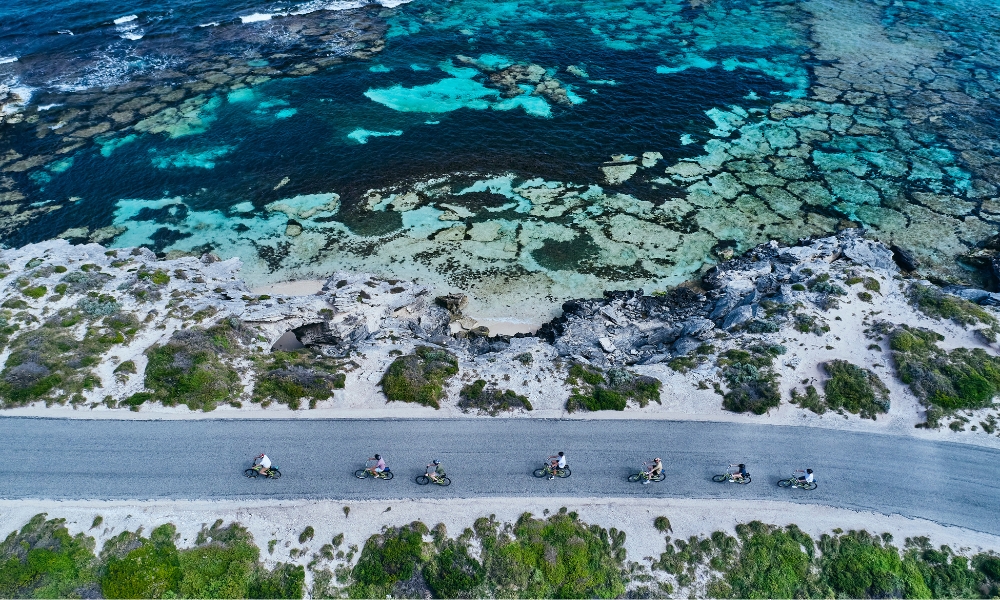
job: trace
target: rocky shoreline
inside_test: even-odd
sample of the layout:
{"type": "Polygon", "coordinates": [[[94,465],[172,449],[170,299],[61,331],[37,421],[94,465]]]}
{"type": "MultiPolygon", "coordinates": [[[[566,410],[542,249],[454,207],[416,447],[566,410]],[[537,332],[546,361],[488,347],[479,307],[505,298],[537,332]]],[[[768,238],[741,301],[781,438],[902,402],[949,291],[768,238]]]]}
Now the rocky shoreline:
{"type": "Polygon", "coordinates": [[[436,297],[430,288],[411,282],[355,273],[335,273],[315,296],[254,295],[239,277],[240,261],[204,256],[158,257],[147,249],[114,249],[55,240],[0,252],[0,401],[10,414],[55,414],[70,406],[76,414],[173,411],[235,409],[238,413],[314,408],[325,416],[351,416],[365,410],[381,416],[477,415],[602,417],[611,412],[653,418],[727,418],[742,413],[774,422],[840,427],[881,427],[896,431],[943,427],[992,445],[997,414],[993,399],[1000,385],[992,376],[996,355],[998,294],[975,288],[931,283],[919,277],[912,257],[865,237],[856,229],[786,247],[773,241],[711,268],[700,279],[667,291],[608,291],[603,298],[569,300],[560,315],[533,334],[495,335],[462,313],[466,299],[460,292],[436,297]]]}

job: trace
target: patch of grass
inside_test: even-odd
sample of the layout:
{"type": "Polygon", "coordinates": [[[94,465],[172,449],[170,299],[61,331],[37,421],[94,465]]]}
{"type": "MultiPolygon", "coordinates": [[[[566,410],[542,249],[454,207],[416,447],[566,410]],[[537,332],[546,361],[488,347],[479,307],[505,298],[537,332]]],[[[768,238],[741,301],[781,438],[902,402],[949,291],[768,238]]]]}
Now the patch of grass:
{"type": "Polygon", "coordinates": [[[114,369],[114,373],[131,374],[137,373],[137,368],[133,360],[128,360],[121,363],[114,369]]]}
{"type": "Polygon", "coordinates": [[[824,414],[828,408],[826,402],[819,394],[815,386],[811,385],[806,385],[804,394],[800,393],[797,389],[792,389],[790,403],[796,404],[802,408],[808,409],[817,414],[824,414]]]}
{"type": "Polygon", "coordinates": [[[823,273],[810,280],[807,284],[808,289],[812,292],[837,296],[842,296],[848,293],[839,285],[830,281],[830,275],[827,273],[823,273]]]}
{"type": "Polygon", "coordinates": [[[311,526],[307,526],[300,534],[298,539],[300,544],[303,544],[313,539],[315,534],[315,529],[311,526]]]}
{"type": "Polygon", "coordinates": [[[794,291],[806,291],[806,288],[807,289],[805,285],[800,283],[794,283],[796,284],[792,284],[791,289],[794,291]]]}
{"type": "Polygon", "coordinates": [[[834,360],[822,364],[825,371],[830,377],[825,383],[824,389],[827,406],[832,410],[844,409],[863,418],[875,419],[877,414],[888,412],[890,405],[888,389],[875,373],[843,360],[834,360]]]}
{"type": "Polygon", "coordinates": [[[668,518],[664,516],[659,516],[654,519],[654,527],[658,532],[665,533],[673,530],[670,522],[668,518]]]}
{"type": "Polygon", "coordinates": [[[302,401],[308,401],[310,408],[315,408],[318,401],[330,398],[336,389],[343,389],[345,385],[346,375],[339,371],[340,366],[339,362],[304,348],[289,352],[275,351],[264,357],[254,358],[258,366],[258,374],[251,400],[266,406],[275,401],[287,405],[294,410],[300,409],[302,401]]]}
{"type": "Polygon", "coordinates": [[[236,400],[242,391],[239,375],[226,361],[241,355],[241,344],[249,340],[249,335],[238,320],[230,319],[208,329],[194,328],[176,331],[166,344],[155,346],[147,350],[148,361],[145,371],[145,387],[152,393],[152,398],[168,406],[184,404],[193,410],[212,411],[218,404],[236,400]]]}
{"type": "Polygon", "coordinates": [[[904,562],[898,550],[880,538],[863,531],[852,531],[839,535],[823,535],[817,544],[822,554],[820,561],[820,584],[834,592],[837,597],[862,598],[928,598],[933,597],[916,565],[911,561],[904,562]]]}
{"type": "Polygon", "coordinates": [[[829,331],[829,327],[819,318],[815,316],[803,313],[796,313],[794,316],[794,328],[798,331],[804,333],[813,333],[816,335],[821,336],[829,331]]]}
{"type": "Polygon", "coordinates": [[[101,515],[97,515],[93,520],[92,524],[90,528],[91,529],[97,528],[103,524],[103,518],[101,515]]]}
{"type": "Polygon", "coordinates": [[[97,271],[74,271],[67,274],[61,278],[60,282],[68,285],[68,290],[64,293],[73,294],[86,293],[102,287],[113,278],[111,276],[97,271]]]}
{"type": "Polygon", "coordinates": [[[47,292],[46,286],[41,285],[35,286],[26,287],[21,290],[24,295],[34,299],[39,299],[44,296],[47,292]]]}
{"type": "Polygon", "coordinates": [[[533,361],[533,355],[529,352],[524,352],[514,357],[514,359],[521,363],[523,365],[530,365],[533,361]]]}
{"type": "Polygon", "coordinates": [[[704,357],[698,356],[680,356],[669,361],[667,364],[669,368],[680,373],[686,373],[695,368],[699,365],[705,362],[704,357]]]}
{"type": "Polygon", "coordinates": [[[389,401],[411,402],[440,409],[440,402],[444,396],[444,384],[459,371],[457,358],[447,351],[427,346],[418,346],[413,354],[396,358],[390,366],[381,381],[383,391],[389,401]]]}
{"type": "Polygon", "coordinates": [[[602,410],[624,410],[630,400],[644,407],[651,401],[660,402],[660,393],[661,383],[658,379],[637,374],[624,369],[615,367],[606,371],[594,366],[575,363],[569,369],[566,381],[573,387],[566,405],[568,411],[585,410],[591,411],[602,410]]]}
{"type": "Polygon", "coordinates": [[[861,300],[870,303],[874,300],[872,294],[868,292],[863,291],[857,293],[857,297],[861,300]]]}
{"type": "Polygon", "coordinates": [[[489,384],[484,380],[480,379],[463,387],[460,392],[460,399],[458,406],[465,412],[472,410],[495,416],[502,412],[508,412],[517,409],[532,410],[532,406],[526,396],[517,394],[511,390],[502,390],[489,384]]]}
{"type": "Polygon", "coordinates": [[[71,537],[65,525],[65,519],[46,519],[46,514],[42,513],[35,516],[18,531],[11,533],[0,545],[0,597],[11,598],[44,598],[95,597],[97,592],[96,579],[97,562],[94,552],[95,539],[81,533],[71,537]]]}
{"type": "Polygon", "coordinates": [[[170,280],[170,276],[165,272],[161,270],[148,271],[143,269],[137,273],[137,277],[142,280],[147,280],[156,285],[162,286],[168,284],[170,280]]]}
{"type": "Polygon", "coordinates": [[[936,319],[948,319],[967,327],[973,325],[982,324],[987,327],[982,331],[991,342],[995,342],[1000,331],[1000,321],[986,310],[978,305],[964,299],[944,293],[935,287],[920,285],[911,285],[907,293],[908,298],[915,307],[926,315],[936,319]]]}
{"type": "Polygon", "coordinates": [[[900,378],[927,407],[927,427],[938,427],[940,418],[955,411],[983,408],[990,405],[1000,391],[1000,358],[991,355],[981,349],[958,348],[948,352],[938,347],[937,343],[945,338],[934,332],[926,329],[900,325],[890,335],[890,350],[900,378]]]}
{"type": "Polygon", "coordinates": [[[1,306],[4,308],[15,309],[13,310],[25,309],[29,306],[27,302],[21,299],[17,298],[12,298],[5,301],[1,306]]]}
{"type": "Polygon", "coordinates": [[[748,350],[731,349],[722,354],[717,363],[721,368],[723,377],[729,389],[723,396],[723,408],[735,412],[751,412],[758,415],[763,414],[780,404],[780,394],[778,388],[778,377],[772,368],[774,359],[779,353],[777,349],[758,346],[748,350]]]}
{"type": "Polygon", "coordinates": [[[10,354],[0,374],[0,405],[5,407],[20,406],[38,401],[63,403],[72,398],[82,400],[81,392],[98,387],[101,382],[91,369],[100,362],[101,356],[113,346],[129,341],[137,331],[138,323],[132,315],[113,315],[89,322],[81,341],[63,326],[68,321],[75,324],[79,318],[78,310],[64,309],[49,318],[39,328],[22,334],[9,343],[10,354]]]}

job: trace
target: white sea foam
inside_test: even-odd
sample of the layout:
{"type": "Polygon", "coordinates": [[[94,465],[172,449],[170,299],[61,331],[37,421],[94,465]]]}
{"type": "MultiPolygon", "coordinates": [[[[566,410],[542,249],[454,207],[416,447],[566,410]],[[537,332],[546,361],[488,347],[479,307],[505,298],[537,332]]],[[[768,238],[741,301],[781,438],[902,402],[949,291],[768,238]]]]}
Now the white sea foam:
{"type": "Polygon", "coordinates": [[[37,88],[34,88],[22,85],[17,79],[11,79],[0,83],[0,84],[8,89],[9,95],[6,102],[0,110],[0,114],[12,114],[17,113],[24,109],[29,103],[32,96],[37,88]]]}
{"type": "Polygon", "coordinates": [[[7,64],[15,62],[19,59],[15,56],[13,57],[4,57],[0,56],[0,64],[7,64]]]}
{"type": "Polygon", "coordinates": [[[206,23],[198,25],[198,27],[215,27],[219,26],[219,22],[208,22],[210,23],[206,23]]]}
{"type": "Polygon", "coordinates": [[[132,14],[134,15],[130,15],[118,18],[113,21],[115,25],[119,25],[133,21],[138,19],[137,15],[132,14]]]}
{"type": "Polygon", "coordinates": [[[311,0],[297,6],[290,14],[295,15],[303,15],[322,10],[337,11],[354,9],[375,4],[388,8],[393,8],[408,3],[413,0],[311,0]]]}
{"type": "Polygon", "coordinates": [[[121,38],[133,41],[139,40],[144,37],[144,33],[125,32],[120,36],[121,38]]]}
{"type": "Polygon", "coordinates": [[[54,104],[39,105],[37,108],[38,111],[44,111],[49,110],[53,108],[59,107],[64,105],[61,103],[52,103],[54,104]]]}
{"type": "Polygon", "coordinates": [[[116,30],[121,38],[126,40],[135,41],[141,39],[144,35],[144,31],[139,27],[137,15],[134,14],[118,18],[113,21],[116,27],[116,30]]]}
{"type": "Polygon", "coordinates": [[[251,23],[267,21],[271,20],[275,16],[280,16],[280,15],[260,13],[256,13],[249,15],[240,17],[243,24],[251,23]]]}

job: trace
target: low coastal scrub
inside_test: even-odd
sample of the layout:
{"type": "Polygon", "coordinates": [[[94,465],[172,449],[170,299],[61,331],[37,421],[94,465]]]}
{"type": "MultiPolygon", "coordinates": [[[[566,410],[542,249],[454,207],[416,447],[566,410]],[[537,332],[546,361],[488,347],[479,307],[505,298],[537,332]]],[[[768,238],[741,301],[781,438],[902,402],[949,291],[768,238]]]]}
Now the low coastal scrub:
{"type": "Polygon", "coordinates": [[[660,403],[660,393],[661,383],[658,379],[633,373],[627,370],[615,367],[605,371],[601,368],[574,362],[569,369],[566,381],[572,388],[566,407],[568,411],[586,410],[590,411],[603,410],[624,410],[629,401],[634,401],[641,407],[645,407],[651,400],[660,403]]]}
{"type": "Polygon", "coordinates": [[[460,400],[458,405],[465,413],[473,410],[493,416],[497,415],[501,412],[509,412],[517,409],[532,410],[532,406],[527,397],[516,393],[511,390],[502,390],[492,385],[488,385],[485,380],[481,379],[463,387],[460,392],[460,400]]]}
{"type": "Polygon", "coordinates": [[[943,292],[939,288],[922,285],[912,285],[907,292],[908,298],[915,307],[927,316],[941,320],[948,319],[967,327],[981,324],[985,326],[981,330],[986,338],[991,342],[995,342],[1000,334],[1000,322],[997,318],[982,307],[972,302],[943,292]]]}
{"type": "MultiPolygon", "coordinates": [[[[1000,555],[981,553],[971,558],[957,555],[947,545],[934,549],[925,538],[909,538],[902,549],[892,546],[890,535],[875,536],[865,531],[844,531],[837,529],[814,540],[794,525],[782,528],[757,521],[736,526],[736,538],[718,530],[709,536],[693,536],[686,540],[667,538],[666,549],[651,566],[672,575],[678,586],[687,588],[691,596],[726,598],[992,598],[1000,588],[1000,555]],[[707,582],[703,591],[697,589],[699,579],[707,582]]],[[[673,584],[661,582],[659,591],[648,590],[652,596],[673,593],[673,584]]]]}
{"type": "Polygon", "coordinates": [[[256,359],[258,366],[258,374],[251,401],[266,407],[273,402],[284,404],[294,410],[300,409],[302,402],[308,402],[309,408],[315,408],[318,401],[330,398],[336,389],[343,389],[345,385],[346,375],[340,371],[338,362],[305,348],[294,351],[275,351],[268,355],[256,359]]]}
{"type": "Polygon", "coordinates": [[[793,388],[790,402],[818,414],[823,414],[830,410],[843,414],[847,412],[875,420],[878,414],[887,413],[890,407],[889,390],[877,375],[872,371],[843,360],[835,360],[820,364],[829,378],[824,385],[824,393],[820,394],[814,385],[806,385],[803,392],[793,388]]]}
{"type": "Polygon", "coordinates": [[[980,409],[990,406],[1000,391],[1000,359],[981,349],[957,348],[948,353],[936,344],[945,338],[935,332],[921,328],[901,325],[890,333],[890,349],[900,378],[927,407],[927,427],[937,427],[941,418],[958,410],[980,409]]]}
{"type": "Polygon", "coordinates": [[[627,577],[625,566],[624,533],[586,524],[564,508],[545,519],[538,519],[526,512],[514,523],[500,523],[491,517],[477,519],[473,530],[466,529],[458,538],[449,538],[442,524],[430,530],[420,521],[369,537],[351,574],[352,581],[345,590],[353,598],[418,597],[461,598],[492,597],[571,598],[616,598],[625,593],[627,577]],[[434,541],[423,541],[429,534],[434,541]],[[475,554],[473,544],[480,550],[475,554]]]}
{"type": "Polygon", "coordinates": [[[440,402],[444,396],[444,385],[453,376],[458,373],[458,361],[454,355],[444,350],[427,346],[418,346],[412,354],[396,358],[390,366],[381,381],[383,391],[389,401],[411,402],[440,409],[440,402]]]}
{"type": "Polygon", "coordinates": [[[237,318],[229,318],[208,329],[194,328],[176,331],[167,343],[150,348],[147,352],[148,362],[145,371],[145,386],[150,392],[138,394],[125,402],[134,406],[148,400],[158,401],[167,406],[186,405],[192,410],[213,411],[219,403],[234,402],[243,389],[238,372],[227,362],[242,355],[242,345],[247,343],[249,334],[237,318]]]}
{"type": "Polygon", "coordinates": [[[100,362],[102,355],[118,344],[127,343],[137,332],[139,325],[134,316],[117,312],[95,318],[75,309],[63,309],[46,319],[39,328],[22,334],[9,343],[10,354],[0,374],[0,405],[7,407],[21,406],[41,400],[48,404],[69,402],[76,404],[84,400],[82,392],[99,386],[101,382],[92,368],[100,362]],[[79,331],[83,327],[82,340],[79,331]]]}
{"type": "Polygon", "coordinates": [[[778,376],[773,370],[773,363],[776,356],[784,354],[786,350],[783,346],[753,346],[749,350],[731,349],[721,354],[717,362],[728,389],[723,395],[723,407],[727,410],[735,412],[750,412],[760,415],[780,405],[780,393],[778,387],[778,376]]]}
{"type": "Polygon", "coordinates": [[[82,533],[70,537],[63,519],[46,520],[46,514],[38,514],[18,532],[11,533],[0,546],[0,596],[14,598],[55,598],[59,597],[106,598],[303,598],[305,575],[303,567],[280,563],[272,570],[265,568],[259,559],[260,551],[245,528],[235,523],[223,528],[221,520],[201,531],[193,548],[178,549],[175,542],[178,536],[172,523],[154,528],[147,539],[140,531],[122,533],[106,542],[99,555],[94,555],[95,539],[82,533]]]}

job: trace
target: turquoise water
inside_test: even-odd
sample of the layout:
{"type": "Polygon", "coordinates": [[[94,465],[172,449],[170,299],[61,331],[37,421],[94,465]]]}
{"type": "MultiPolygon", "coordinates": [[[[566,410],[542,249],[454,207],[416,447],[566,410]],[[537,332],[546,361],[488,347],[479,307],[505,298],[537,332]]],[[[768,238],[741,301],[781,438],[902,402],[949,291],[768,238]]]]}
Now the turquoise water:
{"type": "Polygon", "coordinates": [[[819,2],[474,1],[217,3],[206,0],[150,4],[96,1],[63,3],[57,17],[25,1],[0,8],[0,104],[0,241],[11,246],[52,237],[241,257],[249,281],[262,283],[352,269],[423,280],[437,288],[466,290],[483,315],[504,316],[613,288],[660,288],[680,283],[724,256],[770,239],[789,241],[855,224],[914,252],[930,269],[956,277],[968,276],[957,259],[997,232],[997,60],[994,6],[987,2],[819,2]]]}

